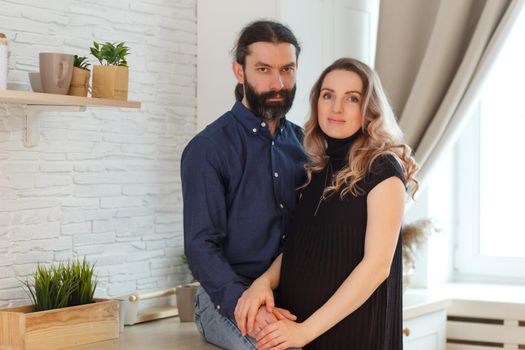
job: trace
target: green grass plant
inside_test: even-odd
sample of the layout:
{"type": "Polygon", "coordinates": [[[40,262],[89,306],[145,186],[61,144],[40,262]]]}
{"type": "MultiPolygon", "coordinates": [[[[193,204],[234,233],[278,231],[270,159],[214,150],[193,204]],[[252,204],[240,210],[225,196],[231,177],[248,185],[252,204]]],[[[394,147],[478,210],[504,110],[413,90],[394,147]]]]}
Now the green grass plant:
{"type": "Polygon", "coordinates": [[[89,65],[90,65],[87,60],[87,57],[86,57],[75,55],[74,58],[74,67],[80,68],[85,70],[89,70],[89,65]]]}
{"type": "Polygon", "coordinates": [[[56,309],[71,306],[87,304],[94,302],[94,295],[97,284],[97,279],[94,273],[94,265],[90,264],[85,258],[81,261],[77,260],[46,267],[46,266],[38,264],[31,283],[28,278],[24,283],[27,292],[31,300],[35,306],[35,311],[40,311],[56,309]]]}

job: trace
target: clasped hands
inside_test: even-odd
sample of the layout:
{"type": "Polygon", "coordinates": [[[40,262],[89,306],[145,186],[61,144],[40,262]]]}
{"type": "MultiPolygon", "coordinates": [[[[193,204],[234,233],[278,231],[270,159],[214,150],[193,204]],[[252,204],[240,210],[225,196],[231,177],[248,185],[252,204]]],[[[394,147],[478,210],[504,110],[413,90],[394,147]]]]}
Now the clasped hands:
{"type": "Polygon", "coordinates": [[[256,348],[260,350],[277,350],[300,347],[304,346],[307,342],[307,333],[302,324],[294,321],[298,318],[286,309],[275,307],[273,292],[268,284],[263,281],[257,280],[242,294],[238,301],[234,313],[235,318],[242,335],[248,335],[257,340],[256,348]]]}

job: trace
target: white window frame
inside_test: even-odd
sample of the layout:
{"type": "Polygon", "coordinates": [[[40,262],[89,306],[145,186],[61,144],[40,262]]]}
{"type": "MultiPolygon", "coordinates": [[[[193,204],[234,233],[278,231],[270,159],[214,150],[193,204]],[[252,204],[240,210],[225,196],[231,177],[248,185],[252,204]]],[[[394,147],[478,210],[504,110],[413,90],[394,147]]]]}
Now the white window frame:
{"type": "Polygon", "coordinates": [[[455,200],[456,214],[454,273],[454,279],[458,281],[469,282],[518,283],[525,283],[525,257],[503,257],[485,256],[480,254],[480,170],[480,111],[479,107],[474,110],[472,118],[456,146],[456,151],[455,177],[457,181],[455,200]]]}

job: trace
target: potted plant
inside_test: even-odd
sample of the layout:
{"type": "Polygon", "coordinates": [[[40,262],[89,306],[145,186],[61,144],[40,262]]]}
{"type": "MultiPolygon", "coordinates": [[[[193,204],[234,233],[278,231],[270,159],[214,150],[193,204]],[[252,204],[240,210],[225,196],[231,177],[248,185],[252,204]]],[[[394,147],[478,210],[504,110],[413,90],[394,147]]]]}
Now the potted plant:
{"type": "Polygon", "coordinates": [[[78,260],[47,267],[38,265],[31,281],[27,279],[24,283],[33,305],[3,309],[0,309],[0,348],[32,350],[49,349],[58,349],[110,339],[119,338],[119,302],[114,300],[94,299],[94,295],[97,284],[93,266],[85,260],[78,260]]]}
{"type": "MultiPolygon", "coordinates": [[[[181,322],[193,322],[195,317],[194,301],[195,299],[196,291],[199,285],[195,278],[192,275],[192,282],[190,283],[184,284],[176,287],[176,300],[179,316],[181,322]]],[[[181,259],[183,265],[188,266],[188,260],[186,256],[182,254],[181,259]]]]}
{"type": "Polygon", "coordinates": [[[440,231],[440,230],[432,219],[427,218],[423,218],[408,224],[403,225],[402,234],[403,275],[403,290],[407,289],[410,283],[410,277],[414,274],[415,264],[418,256],[419,250],[427,241],[432,234],[440,231]]]}
{"type": "Polygon", "coordinates": [[[76,55],[74,57],[74,64],[71,81],[68,93],[68,95],[86,97],[88,93],[88,89],[91,72],[88,67],[90,65],[87,61],[87,57],[83,57],[76,55]]]}
{"type": "Polygon", "coordinates": [[[100,44],[95,41],[90,49],[92,55],[99,60],[100,65],[93,65],[92,97],[115,99],[122,100],[127,100],[128,94],[128,86],[129,72],[127,62],[125,56],[129,55],[129,48],[122,42],[117,44],[108,42],[100,44]]]}
{"type": "Polygon", "coordinates": [[[67,94],[73,96],[79,96],[86,97],[88,92],[89,80],[91,73],[89,69],[89,64],[87,61],[87,57],[83,57],[75,55],[75,58],[73,62],[73,73],[71,77],[71,83],[69,86],[69,90],[67,94]]]}

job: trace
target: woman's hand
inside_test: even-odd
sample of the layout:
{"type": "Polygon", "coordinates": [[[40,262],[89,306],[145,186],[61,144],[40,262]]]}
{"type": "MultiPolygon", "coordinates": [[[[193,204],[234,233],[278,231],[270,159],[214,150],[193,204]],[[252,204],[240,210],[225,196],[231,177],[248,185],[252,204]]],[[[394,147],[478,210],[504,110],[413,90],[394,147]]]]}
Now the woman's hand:
{"type": "Polygon", "coordinates": [[[284,350],[290,348],[300,348],[302,347],[311,341],[308,337],[308,333],[303,324],[294,322],[286,319],[284,319],[267,326],[255,336],[257,341],[256,346],[258,350],[284,350]]]}
{"type": "Polygon", "coordinates": [[[274,313],[274,296],[269,282],[262,278],[257,278],[252,284],[241,296],[238,301],[234,313],[236,322],[243,336],[253,331],[255,319],[258,311],[261,305],[266,305],[266,308],[269,313],[274,313]]]}
{"type": "Polygon", "coordinates": [[[275,307],[273,313],[267,311],[266,306],[261,306],[259,309],[255,319],[254,327],[252,332],[248,332],[249,337],[256,338],[256,334],[263,330],[266,326],[270,324],[286,318],[287,319],[294,321],[298,318],[293,315],[287,310],[275,307]]]}

